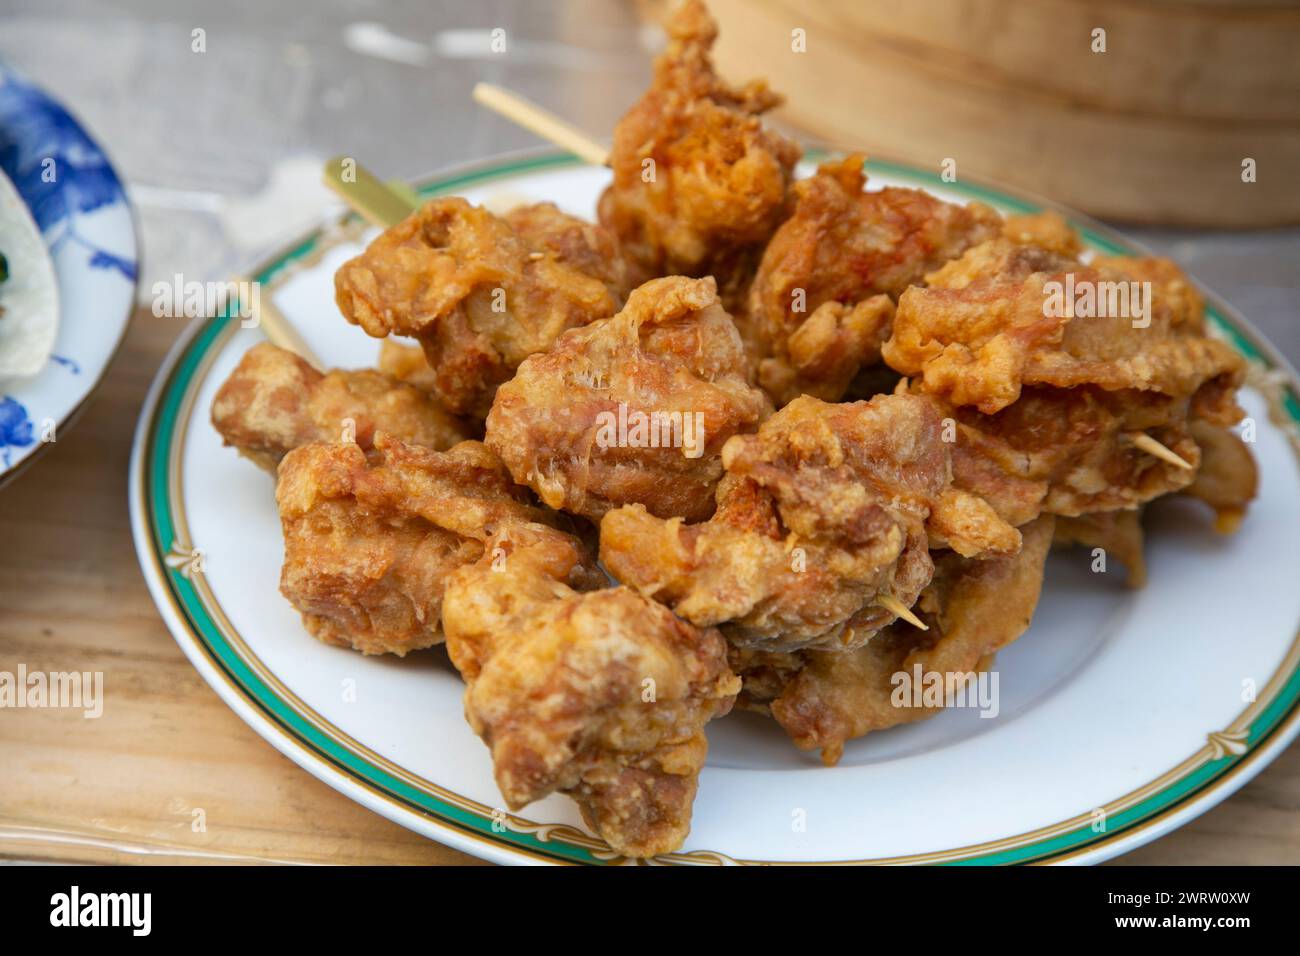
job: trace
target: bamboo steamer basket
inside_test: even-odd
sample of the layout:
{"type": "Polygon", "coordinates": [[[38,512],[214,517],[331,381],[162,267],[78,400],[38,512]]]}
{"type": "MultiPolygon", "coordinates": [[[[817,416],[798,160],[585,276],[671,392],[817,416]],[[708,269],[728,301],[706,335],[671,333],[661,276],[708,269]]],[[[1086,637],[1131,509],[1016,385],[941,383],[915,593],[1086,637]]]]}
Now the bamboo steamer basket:
{"type": "Polygon", "coordinates": [[[1242,228],[1300,224],[1300,2],[1132,0],[709,0],[721,31],[715,57],[721,74],[735,82],[762,75],[788,99],[780,117],[831,142],[940,170],[951,159],[959,179],[965,173],[1039,193],[1100,217],[1144,224],[1242,228]],[[1105,30],[1105,52],[1092,52],[1095,29],[1105,30]],[[1253,159],[1255,182],[1243,181],[1243,163],[1253,159]],[[804,31],[806,52],[793,50],[796,29],[804,31]]]}

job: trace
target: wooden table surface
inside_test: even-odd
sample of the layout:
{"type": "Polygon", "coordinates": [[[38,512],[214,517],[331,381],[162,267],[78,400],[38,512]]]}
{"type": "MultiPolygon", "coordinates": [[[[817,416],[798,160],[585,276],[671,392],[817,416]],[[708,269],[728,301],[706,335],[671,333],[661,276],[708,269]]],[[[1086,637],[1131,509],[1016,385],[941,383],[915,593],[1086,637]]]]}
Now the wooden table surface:
{"type": "MultiPolygon", "coordinates": [[[[133,429],[148,386],[181,322],[138,313],[121,351],[83,418],[0,494],[0,669],[104,671],[107,690],[103,716],[90,721],[74,710],[0,709],[0,857],[52,861],[102,862],[254,860],[339,863],[467,864],[477,861],[386,821],[324,785],[274,750],[227,708],[188,663],[159,618],[138,568],[128,523],[127,472],[133,429]],[[192,824],[195,809],[202,809],[205,827],[197,833],[192,824]]],[[[1122,863],[1279,864],[1300,860],[1300,750],[1294,745],[1241,792],[1180,830],[1121,859],[1122,863]]]]}

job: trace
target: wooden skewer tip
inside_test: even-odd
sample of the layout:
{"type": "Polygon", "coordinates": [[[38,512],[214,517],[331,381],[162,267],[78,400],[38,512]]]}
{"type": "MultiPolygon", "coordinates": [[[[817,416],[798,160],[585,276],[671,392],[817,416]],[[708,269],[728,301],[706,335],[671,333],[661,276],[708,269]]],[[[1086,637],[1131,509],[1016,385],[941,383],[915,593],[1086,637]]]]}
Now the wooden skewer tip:
{"type": "MultiPolygon", "coordinates": [[[[259,288],[256,298],[244,305],[253,310],[252,315],[258,327],[273,345],[296,354],[319,371],[325,371],[324,364],[289,320],[274,304],[268,295],[264,298],[259,288]]],[[[241,288],[254,284],[245,276],[235,276],[231,281],[241,288]]]]}
{"type": "Polygon", "coordinates": [[[490,83],[478,82],[473,89],[473,99],[480,104],[558,146],[595,165],[607,165],[608,152],[602,145],[566,121],[510,90],[490,83]]]}
{"type": "Polygon", "coordinates": [[[898,618],[903,620],[922,630],[928,630],[928,626],[900,601],[891,595],[881,594],[875,598],[877,604],[893,614],[898,618]]]}
{"type": "Polygon", "coordinates": [[[1183,469],[1191,470],[1193,466],[1179,455],[1145,433],[1137,433],[1132,438],[1133,445],[1140,450],[1170,464],[1174,465],[1183,469]]]}

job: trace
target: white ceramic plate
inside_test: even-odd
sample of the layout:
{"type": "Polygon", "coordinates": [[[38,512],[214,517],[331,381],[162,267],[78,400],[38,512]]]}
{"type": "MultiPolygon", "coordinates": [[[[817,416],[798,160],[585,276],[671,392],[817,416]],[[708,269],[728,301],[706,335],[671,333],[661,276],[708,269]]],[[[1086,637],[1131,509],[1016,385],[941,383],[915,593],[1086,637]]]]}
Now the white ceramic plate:
{"type": "Polygon", "coordinates": [[[101,147],[57,101],[13,71],[0,64],[0,168],[10,177],[41,231],[55,266],[61,315],[53,356],[37,375],[0,380],[0,486],[15,475],[20,467],[52,442],[63,439],[65,431],[98,384],[122,340],[135,302],[138,250],[132,212],[121,183],[101,147]]]}
{"type": "MultiPolygon", "coordinates": [[[[1300,535],[1299,405],[1295,377],[1246,324],[1211,299],[1212,326],[1251,359],[1254,386],[1243,395],[1259,436],[1253,447],[1263,472],[1260,497],[1238,535],[1217,538],[1200,506],[1186,499],[1160,503],[1149,511],[1148,588],[1133,594],[1122,586],[1122,569],[1094,575],[1084,549],[1054,554],[1032,630],[998,657],[1002,709],[994,720],[963,709],[851,742],[833,770],[794,748],[774,723],[741,713],[709,724],[710,749],[688,842],[671,862],[750,863],[1097,861],[1144,843],[1218,803],[1262,768],[1297,732],[1300,535]]],[[[499,862],[612,862],[620,859],[586,831],[569,800],[553,796],[517,814],[502,813],[486,749],[463,722],[460,681],[440,650],[397,659],[368,658],[312,640],[277,589],[282,547],[271,478],[222,446],[207,417],[214,391],[259,334],[221,318],[198,322],[175,348],[157,377],[139,422],[132,464],[131,505],[137,552],[157,604],[180,645],[216,691],[267,740],[310,772],[370,808],[429,837],[499,862]]],[[[332,271],[360,248],[361,230],[354,224],[310,236],[258,271],[258,277],[326,362],[342,366],[372,365],[379,345],[336,315],[332,271]]],[[[556,201],[569,211],[589,216],[609,173],[557,155],[499,160],[428,182],[425,195],[454,192],[480,202],[502,193],[556,201]]],[[[872,163],[872,184],[920,185],[948,199],[980,198],[1009,213],[1036,208],[1036,202],[982,186],[943,183],[919,169],[872,163]]],[[[1091,246],[1113,252],[1135,251],[1118,236],[1076,216],[1091,246]]]]}

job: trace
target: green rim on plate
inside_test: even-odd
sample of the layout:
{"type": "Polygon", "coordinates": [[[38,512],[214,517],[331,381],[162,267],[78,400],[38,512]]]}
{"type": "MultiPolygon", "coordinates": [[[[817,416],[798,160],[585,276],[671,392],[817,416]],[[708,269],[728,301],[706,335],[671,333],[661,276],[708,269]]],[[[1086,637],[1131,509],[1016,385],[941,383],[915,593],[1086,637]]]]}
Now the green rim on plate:
{"type": "MultiPolygon", "coordinates": [[[[562,863],[606,863],[619,860],[596,839],[584,838],[570,828],[528,825],[525,833],[493,817],[491,809],[465,799],[458,805],[383,766],[374,754],[346,743],[349,738],[328,733],[275,690],[223,632],[182,562],[167,559],[178,539],[177,513],[169,489],[176,448],[185,428],[183,408],[210,353],[238,321],[238,303],[231,302],[224,313],[203,322],[178,355],[158,397],[151,420],[144,425],[143,500],[154,568],[167,585],[173,604],[202,652],[246,701],[311,754],[386,801],[475,840],[490,843],[524,856],[562,863]]],[[[1216,784],[1224,784],[1256,756],[1262,745],[1300,716],[1300,656],[1295,645],[1263,695],[1222,737],[1161,778],[1163,785],[1114,801],[1103,832],[1094,831],[1091,819],[1079,818],[1037,831],[1038,839],[1011,837],[994,843],[931,854],[953,864],[1005,864],[1061,860],[1130,835],[1138,828],[1155,825],[1216,784]]],[[[429,197],[487,181],[581,163],[568,154],[549,154],[526,159],[515,159],[427,182],[419,194],[429,197]]],[[[867,171],[966,195],[1017,212],[1038,212],[1043,204],[980,185],[944,182],[939,176],[901,164],[871,161],[867,171]]],[[[1206,310],[1214,328],[1252,362],[1269,370],[1280,367],[1267,346],[1211,297],[1206,310]]],[[[266,264],[253,278],[266,284],[285,268],[315,251],[323,239],[319,231],[266,264]]],[[[1112,254],[1131,254],[1134,250],[1099,225],[1069,214],[1091,247],[1112,254]]],[[[1289,380],[1274,402],[1293,424],[1300,425],[1300,400],[1294,380],[1289,380]]],[[[667,861],[748,863],[719,853],[700,851],[669,856],[667,861]]]]}

